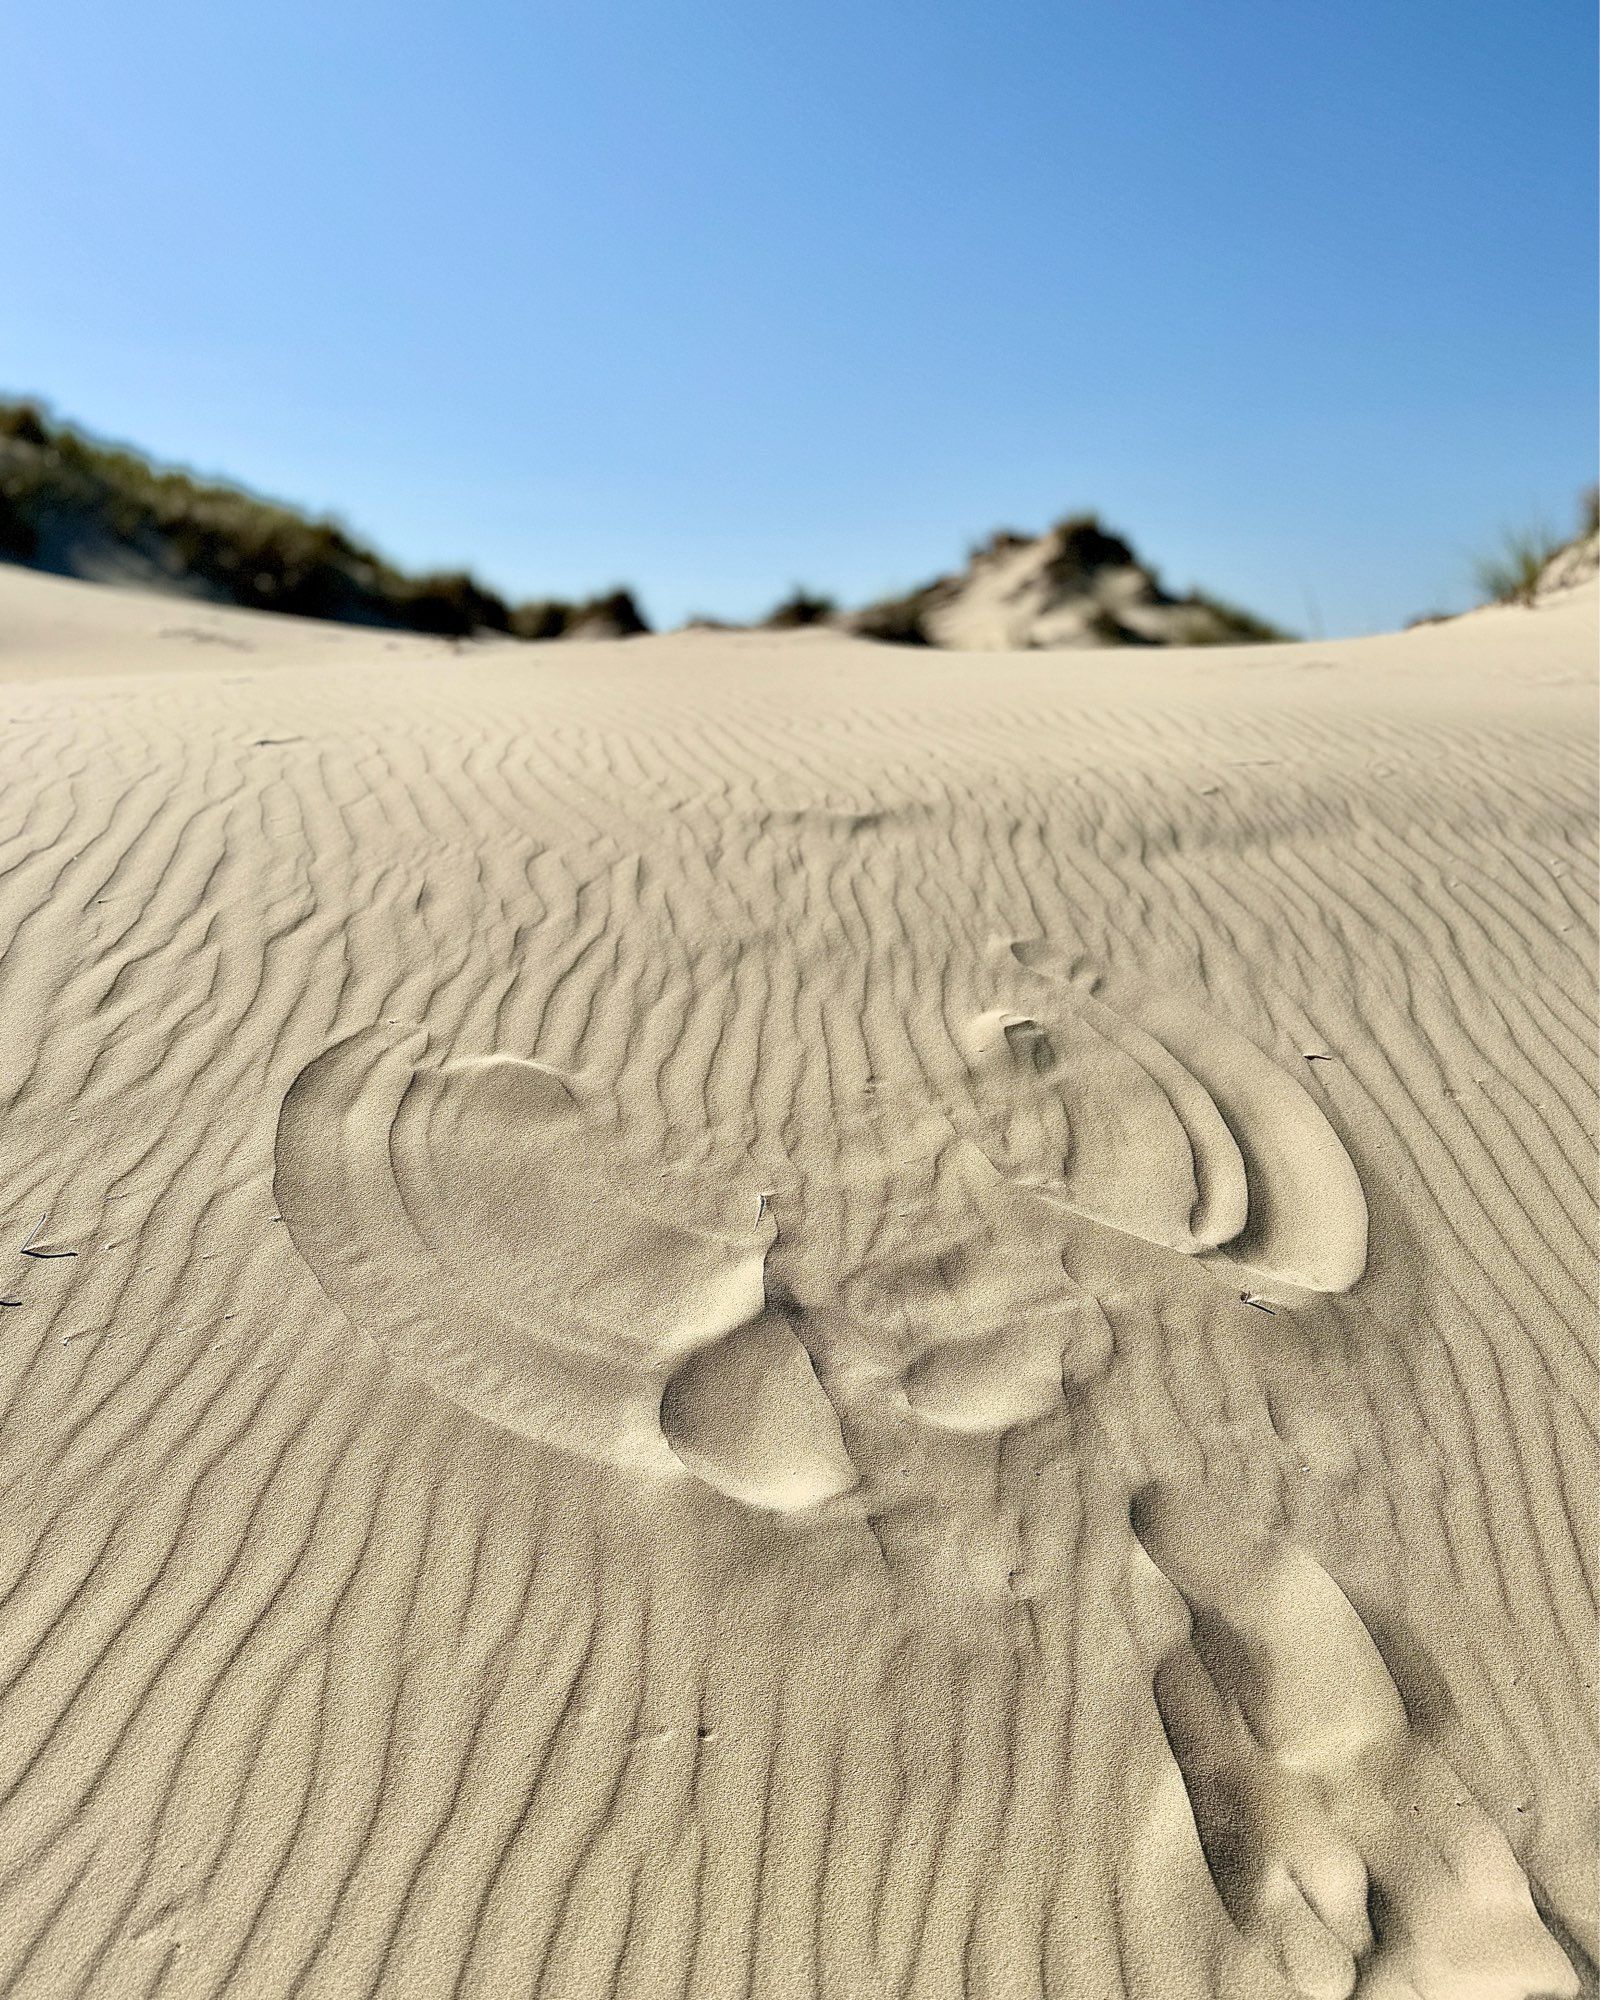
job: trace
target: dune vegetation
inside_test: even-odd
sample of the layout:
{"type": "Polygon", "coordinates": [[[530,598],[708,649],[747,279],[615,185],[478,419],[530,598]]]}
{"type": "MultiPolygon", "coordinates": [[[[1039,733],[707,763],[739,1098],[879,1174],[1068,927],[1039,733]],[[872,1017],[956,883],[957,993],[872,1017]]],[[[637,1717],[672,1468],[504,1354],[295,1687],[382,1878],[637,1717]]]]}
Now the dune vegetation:
{"type": "MultiPolygon", "coordinates": [[[[631,591],[618,587],[579,602],[551,597],[513,603],[460,568],[409,573],[361,541],[334,517],[313,515],[240,486],[165,465],[60,420],[37,400],[0,400],[0,560],[93,581],[127,583],[220,603],[326,620],[460,637],[489,633],[522,640],[632,636],[650,629],[631,591]]],[[[759,623],[773,631],[825,625],[887,643],[981,649],[1217,644],[1285,637],[1260,618],[1198,592],[1174,597],[1121,537],[1104,529],[1095,515],[1080,513],[1036,538],[1002,530],[971,551],[967,569],[850,612],[826,594],[797,586],[759,623]]]]}
{"type": "Polygon", "coordinates": [[[969,550],[966,566],[909,592],[880,599],[850,616],[844,623],[859,636],[890,643],[995,650],[1131,646],[1190,646],[1280,641],[1291,636],[1264,619],[1199,590],[1175,595],[1123,537],[1105,528],[1094,512],[1067,516],[1038,537],[1003,529],[969,550]]]}
{"type": "Polygon", "coordinates": [[[135,583],[252,609],[459,637],[488,632],[526,640],[573,636],[627,636],[649,629],[630,592],[619,588],[583,602],[548,599],[514,605],[460,569],[410,574],[360,542],[334,519],[313,516],[245,489],[161,465],[56,420],[37,401],[0,401],[0,558],[59,574],[135,583]]]}
{"type": "Polygon", "coordinates": [[[1539,591],[1548,571],[1556,559],[1600,534],[1600,488],[1590,487],[1581,498],[1579,525],[1576,537],[1556,532],[1543,522],[1504,528],[1497,543],[1473,559],[1472,573],[1485,603],[1530,603],[1539,591]]]}

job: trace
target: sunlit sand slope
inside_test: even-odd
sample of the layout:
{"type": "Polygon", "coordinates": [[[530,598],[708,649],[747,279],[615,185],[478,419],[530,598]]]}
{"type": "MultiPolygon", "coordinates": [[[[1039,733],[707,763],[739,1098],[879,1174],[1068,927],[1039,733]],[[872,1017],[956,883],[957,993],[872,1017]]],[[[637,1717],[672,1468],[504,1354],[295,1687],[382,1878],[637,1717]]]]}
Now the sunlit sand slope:
{"type": "Polygon", "coordinates": [[[3,1430],[0,1434],[0,1991],[28,1996],[509,1996],[573,1999],[1529,2000],[1594,1991],[1593,590],[1385,640],[1135,657],[926,656],[820,636],[697,635],[570,651],[434,645],[185,607],[21,575],[0,575],[3,1430]]]}

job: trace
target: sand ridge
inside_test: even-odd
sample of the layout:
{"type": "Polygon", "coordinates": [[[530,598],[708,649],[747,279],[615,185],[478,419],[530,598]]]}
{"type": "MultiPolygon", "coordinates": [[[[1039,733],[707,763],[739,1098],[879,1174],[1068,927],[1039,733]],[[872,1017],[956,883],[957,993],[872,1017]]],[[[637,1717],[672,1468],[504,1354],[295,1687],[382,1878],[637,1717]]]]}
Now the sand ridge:
{"type": "Polygon", "coordinates": [[[10,744],[0,882],[6,1048],[5,1589],[0,1635],[0,1984],[20,1994],[1068,1995],[1535,1999],[1593,1989],[1593,593],[1383,640],[1130,660],[924,657],[817,636],[693,635],[569,653],[389,640],[210,610],[184,614],[127,593],[4,575],[0,705],[10,744]]]}

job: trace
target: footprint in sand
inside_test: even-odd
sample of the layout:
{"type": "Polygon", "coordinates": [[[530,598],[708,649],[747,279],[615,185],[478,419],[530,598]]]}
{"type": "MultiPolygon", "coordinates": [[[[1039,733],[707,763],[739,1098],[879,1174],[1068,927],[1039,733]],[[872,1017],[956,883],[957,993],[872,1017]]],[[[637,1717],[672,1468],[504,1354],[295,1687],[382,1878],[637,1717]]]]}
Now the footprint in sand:
{"type": "Polygon", "coordinates": [[[1157,1666],[1154,1691],[1165,1730],[1187,1790],[1203,1852],[1224,1905],[1243,1937],[1268,1952],[1300,2000],[1554,2000],[1579,1993],[1577,1974],[1541,1922],[1513,1852],[1436,1750],[1416,1733],[1376,1644],[1351,1601],[1309,1555],[1280,1537],[1244,1530],[1192,1492],[1149,1489],[1134,1501],[1133,1526],[1147,1554],[1184,1601],[1183,1630],[1157,1666]]]}
{"type": "Polygon", "coordinates": [[[504,1056],[428,1065],[422,1030],[398,1038],[375,1028],[342,1041],[311,1063],[287,1094],[277,1130],[275,1196],[296,1248],[344,1316],[443,1395],[487,1421],[587,1456],[641,1471],[688,1470],[745,1503],[783,1510],[811,1507],[855,1483],[836,1414],[789,1319],[767,1306],[763,1265],[773,1235],[758,1196],[749,1197],[747,1226],[724,1230],[669,1215],[663,1189],[623,1154],[569,1079],[541,1064],[504,1056]]]}
{"type": "Polygon", "coordinates": [[[975,1081],[980,1143],[1001,1172],[1073,1212],[1147,1246],[1201,1259],[1242,1294],[1261,1281],[1280,1295],[1344,1293],[1357,1283],[1366,1267],[1368,1216],[1360,1179],[1340,1139],[1309,1094],[1246,1038],[1183,1000],[1131,991],[1113,1008],[1091,982],[1056,973],[1045,947],[1014,946],[1019,961],[1065,990],[1065,1004],[1046,1021],[996,1009],[970,1024],[967,1053],[975,1081]]]}

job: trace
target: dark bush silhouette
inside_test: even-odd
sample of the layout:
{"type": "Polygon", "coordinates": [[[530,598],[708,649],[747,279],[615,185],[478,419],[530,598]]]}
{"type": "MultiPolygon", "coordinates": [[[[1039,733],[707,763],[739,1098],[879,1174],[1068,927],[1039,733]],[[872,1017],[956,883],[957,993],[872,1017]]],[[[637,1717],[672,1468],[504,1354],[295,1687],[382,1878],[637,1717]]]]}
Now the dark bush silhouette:
{"type": "Polygon", "coordinates": [[[250,608],[455,637],[483,633],[542,638],[602,626],[623,637],[649,629],[630,593],[620,589],[580,605],[548,601],[514,607],[464,571],[409,575],[354,539],[336,521],[312,517],[239,488],[156,466],[129,450],[101,443],[55,421],[36,401],[0,401],[0,558],[68,575],[114,575],[250,608]]]}
{"type": "Polygon", "coordinates": [[[904,597],[879,601],[850,616],[848,628],[859,636],[883,643],[924,647],[931,644],[924,617],[923,592],[904,597]]]}
{"type": "Polygon", "coordinates": [[[783,630],[797,629],[826,623],[838,613],[837,602],[829,596],[812,593],[797,585],[789,596],[777,604],[762,622],[764,629],[783,630]]]}
{"type": "Polygon", "coordinates": [[[572,606],[568,631],[588,629],[603,631],[609,636],[626,637],[644,634],[650,629],[630,592],[622,587],[572,606]]]}
{"type": "Polygon", "coordinates": [[[1103,529],[1096,515],[1087,514],[1064,519],[1051,531],[1055,544],[1048,567],[1050,579],[1064,587],[1091,580],[1101,569],[1137,566],[1138,559],[1127,542],[1103,529]]]}

